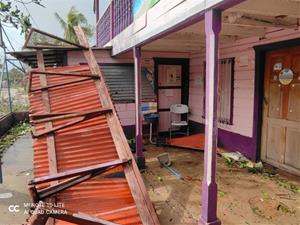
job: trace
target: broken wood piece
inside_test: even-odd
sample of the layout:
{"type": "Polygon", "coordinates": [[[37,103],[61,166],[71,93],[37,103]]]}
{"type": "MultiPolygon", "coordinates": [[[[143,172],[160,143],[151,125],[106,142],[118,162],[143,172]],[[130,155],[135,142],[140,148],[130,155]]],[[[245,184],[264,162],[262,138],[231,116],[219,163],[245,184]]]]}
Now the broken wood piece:
{"type": "Polygon", "coordinates": [[[68,210],[64,208],[55,207],[51,207],[47,206],[47,202],[40,201],[38,205],[35,209],[33,214],[29,219],[28,225],[45,225],[50,217],[55,219],[72,223],[76,224],[89,225],[121,225],[116,223],[115,223],[105,220],[80,212],[73,212],[68,210]]]}
{"type": "Polygon", "coordinates": [[[34,70],[30,72],[32,75],[35,74],[54,75],[59,76],[68,76],[81,77],[96,78],[96,79],[100,77],[99,76],[92,74],[87,74],[75,73],[59,72],[44,71],[40,70],[34,70]]]}
{"type": "Polygon", "coordinates": [[[107,171],[109,169],[104,169],[106,170],[102,170],[91,172],[90,174],[82,175],[70,179],[51,186],[41,190],[37,192],[38,198],[40,200],[42,200],[48,197],[58,193],[71,187],[81,183],[92,178],[101,174],[107,171]]]}
{"type": "Polygon", "coordinates": [[[63,119],[81,116],[90,115],[100,115],[113,112],[111,108],[103,108],[100,110],[93,111],[79,112],[71,112],[57,113],[39,114],[35,114],[30,116],[31,119],[30,122],[35,123],[39,123],[46,122],[50,121],[63,119]],[[40,118],[42,119],[39,119],[40,118]]]}
{"type": "Polygon", "coordinates": [[[39,203],[33,212],[33,213],[30,217],[28,221],[27,225],[44,225],[46,224],[49,217],[49,215],[45,213],[41,213],[43,210],[43,205],[41,204],[44,204],[40,201],[39,203]]]}
{"type": "Polygon", "coordinates": [[[79,44],[75,43],[72,42],[62,38],[46,32],[35,28],[31,28],[29,33],[24,44],[23,48],[44,49],[43,48],[47,49],[48,48],[53,49],[57,48],[61,48],[65,49],[72,48],[85,49],[86,47],[79,44]],[[63,42],[64,43],[69,45],[67,46],[60,45],[54,44],[42,45],[37,43],[32,46],[28,45],[32,37],[31,37],[33,33],[37,33],[40,35],[46,36],[48,38],[53,39],[57,41],[63,42]]]}
{"type": "Polygon", "coordinates": [[[32,93],[33,92],[46,90],[52,88],[59,87],[67,85],[74,84],[86,81],[93,79],[99,79],[99,77],[97,78],[92,77],[90,78],[86,78],[78,80],[71,81],[59,83],[60,84],[51,85],[44,87],[33,89],[29,89],[29,93],[32,93]]]}
{"type": "Polygon", "coordinates": [[[56,219],[61,220],[72,223],[76,224],[91,225],[121,225],[116,223],[115,223],[101,219],[88,215],[84,213],[79,212],[77,213],[72,213],[68,211],[66,214],[53,214],[50,216],[56,219]]]}
{"type": "Polygon", "coordinates": [[[122,160],[118,159],[113,161],[100,164],[93,166],[89,166],[76,169],[74,169],[62,172],[52,175],[45,176],[33,179],[33,180],[29,182],[29,185],[38,184],[66,178],[69,178],[74,176],[87,174],[99,170],[106,170],[112,168],[110,167],[114,167],[126,164],[130,162],[131,160],[132,159],[122,160]]]}
{"type": "Polygon", "coordinates": [[[35,186],[33,185],[29,185],[28,188],[31,198],[33,203],[38,203],[40,199],[39,196],[39,194],[35,186]]]}
{"type": "Polygon", "coordinates": [[[103,111],[94,112],[86,114],[81,118],[77,120],[69,122],[65,124],[54,127],[45,131],[43,131],[39,133],[32,132],[32,136],[33,138],[37,138],[46,135],[51,134],[62,129],[69,127],[73,125],[75,125],[86,120],[92,119],[93,118],[97,116],[99,116],[105,113],[112,112],[109,110],[104,110],[106,111],[101,112],[103,111]]]}

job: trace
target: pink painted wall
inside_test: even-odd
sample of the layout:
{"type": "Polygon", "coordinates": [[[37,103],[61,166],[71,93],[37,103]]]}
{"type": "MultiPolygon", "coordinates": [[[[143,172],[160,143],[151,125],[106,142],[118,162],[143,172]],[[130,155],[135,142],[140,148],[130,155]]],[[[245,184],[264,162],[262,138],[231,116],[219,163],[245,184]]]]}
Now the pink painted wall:
{"type": "MultiPolygon", "coordinates": [[[[166,58],[189,58],[189,53],[163,52],[152,52],[148,51],[146,52],[142,52],[142,65],[150,69],[153,73],[154,69],[154,62],[153,57],[166,58]]],[[[101,49],[93,51],[96,57],[98,63],[133,63],[133,59],[132,52],[125,53],[117,57],[111,57],[111,50],[101,49]]],[[[116,103],[115,106],[117,112],[122,125],[123,126],[130,126],[135,125],[135,107],[134,103],[116,103]]],[[[87,63],[81,51],[69,51],[67,56],[68,60],[68,65],[73,65],[81,63],[87,63]]],[[[167,125],[169,124],[169,120],[170,119],[166,120],[167,125]]]]}
{"type": "MultiPolygon", "coordinates": [[[[235,57],[234,90],[233,124],[234,125],[229,125],[219,124],[219,128],[248,137],[252,137],[253,125],[254,93],[255,60],[255,52],[253,48],[254,46],[277,42],[296,38],[300,37],[300,30],[284,29],[280,29],[276,30],[268,30],[268,31],[265,39],[259,40],[259,38],[255,37],[239,40],[233,43],[223,44],[220,47],[220,58],[228,58],[235,57]]],[[[205,122],[202,117],[203,113],[203,78],[204,72],[203,63],[205,59],[204,49],[203,52],[197,52],[191,53],[190,70],[190,87],[189,104],[191,112],[190,120],[192,120],[204,124],[205,122]]]]}
{"type": "Polygon", "coordinates": [[[121,122],[122,127],[123,126],[131,126],[135,124],[135,104],[133,103],[117,103],[119,104],[115,104],[115,108],[117,112],[121,122]]]}
{"type": "MultiPolygon", "coordinates": [[[[220,47],[220,58],[224,58],[235,57],[234,101],[233,114],[233,125],[229,125],[219,124],[219,128],[248,137],[252,137],[253,125],[254,93],[255,57],[254,46],[277,42],[296,38],[300,38],[300,31],[289,29],[268,30],[266,37],[261,40],[257,37],[247,38],[236,41],[233,43],[222,44],[220,47]]],[[[189,105],[191,113],[189,119],[204,124],[205,122],[202,117],[203,113],[203,78],[204,72],[203,63],[205,59],[205,49],[201,52],[182,53],[174,52],[142,52],[142,65],[153,71],[154,67],[153,57],[170,58],[190,58],[190,78],[189,83],[190,87],[189,100],[189,105]]],[[[133,63],[132,51],[113,58],[110,55],[110,50],[94,50],[98,62],[103,63],[133,63]]],[[[119,103],[115,106],[123,126],[130,126],[135,124],[134,115],[134,103],[119,103]]],[[[86,63],[81,51],[70,51],[68,54],[68,64],[71,65],[81,63],[86,63]]]]}

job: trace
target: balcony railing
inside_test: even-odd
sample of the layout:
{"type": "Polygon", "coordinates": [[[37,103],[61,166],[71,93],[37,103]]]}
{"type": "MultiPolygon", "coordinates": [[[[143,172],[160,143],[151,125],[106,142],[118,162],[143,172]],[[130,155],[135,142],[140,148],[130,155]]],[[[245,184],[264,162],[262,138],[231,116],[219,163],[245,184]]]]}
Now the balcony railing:
{"type": "Polygon", "coordinates": [[[133,22],[133,12],[132,8],[133,4],[133,0],[112,0],[111,3],[107,9],[99,20],[97,24],[96,31],[97,29],[97,45],[98,47],[102,47],[127,27],[133,22]]]}

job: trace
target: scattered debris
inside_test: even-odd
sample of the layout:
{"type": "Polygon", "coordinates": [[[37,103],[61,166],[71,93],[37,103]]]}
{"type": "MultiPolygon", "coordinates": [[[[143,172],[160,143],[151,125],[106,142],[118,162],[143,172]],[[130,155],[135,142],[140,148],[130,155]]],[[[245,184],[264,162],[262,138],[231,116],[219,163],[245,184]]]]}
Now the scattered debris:
{"type": "Polygon", "coordinates": [[[186,178],[186,180],[191,181],[193,181],[193,178],[191,176],[187,175],[186,178]]]}
{"type": "Polygon", "coordinates": [[[242,162],[249,161],[248,159],[239,152],[225,152],[220,154],[225,158],[225,157],[238,162],[242,162]]]}
{"type": "Polygon", "coordinates": [[[157,158],[159,162],[161,167],[163,167],[167,169],[179,179],[184,179],[181,174],[174,169],[175,168],[170,167],[172,163],[169,157],[169,154],[167,153],[163,153],[159,155],[158,154],[157,158]]]}
{"type": "Polygon", "coordinates": [[[225,152],[220,154],[222,155],[222,156],[225,160],[226,165],[230,167],[231,167],[236,164],[237,164],[239,168],[247,168],[249,172],[256,173],[262,173],[263,169],[263,166],[262,162],[260,162],[256,163],[251,161],[244,156],[239,152],[225,152]]]}
{"type": "Polygon", "coordinates": [[[162,165],[171,166],[172,162],[170,159],[169,154],[167,153],[161,153],[163,154],[159,154],[157,157],[158,160],[161,166],[162,165]]]}
{"type": "Polygon", "coordinates": [[[225,192],[221,191],[218,191],[218,196],[220,197],[224,197],[225,196],[225,192]]]}
{"type": "Polygon", "coordinates": [[[261,191],[261,195],[262,194],[264,198],[270,198],[270,195],[265,191],[261,191]]]}
{"type": "Polygon", "coordinates": [[[279,211],[283,211],[282,212],[287,214],[287,213],[291,214],[295,214],[297,212],[295,210],[291,210],[288,206],[282,203],[281,203],[277,206],[277,210],[279,211]]]}
{"type": "Polygon", "coordinates": [[[278,200],[271,198],[262,198],[258,196],[255,197],[250,199],[249,200],[249,204],[253,212],[257,215],[266,219],[271,219],[280,216],[282,213],[287,214],[295,214],[296,211],[290,208],[286,205],[283,203],[278,201],[278,200]]]}
{"type": "Polygon", "coordinates": [[[163,181],[162,177],[159,176],[157,177],[158,181],[162,182],[163,181]]]}

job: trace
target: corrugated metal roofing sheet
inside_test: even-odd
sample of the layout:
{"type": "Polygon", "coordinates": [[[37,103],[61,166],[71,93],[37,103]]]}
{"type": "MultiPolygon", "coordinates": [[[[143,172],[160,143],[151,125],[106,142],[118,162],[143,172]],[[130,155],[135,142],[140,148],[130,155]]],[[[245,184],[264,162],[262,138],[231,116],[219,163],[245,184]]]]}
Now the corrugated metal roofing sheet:
{"type": "MultiPolygon", "coordinates": [[[[46,120],[59,114],[68,115],[72,112],[94,112],[103,108],[100,99],[96,84],[99,80],[86,77],[63,75],[58,73],[91,74],[89,67],[85,65],[46,69],[48,73],[45,77],[48,88],[42,89],[40,74],[36,72],[31,74],[31,91],[29,95],[30,105],[30,117],[34,124],[36,138],[34,140],[34,176],[35,180],[54,174],[67,172],[73,169],[78,169],[120,159],[116,146],[116,141],[113,139],[106,115],[89,116],[85,117],[81,115],[67,118],[63,116],[59,119],[51,120],[52,127],[56,128],[75,121],[82,121],[42,136],[44,131],[50,131],[46,120]],[[53,138],[57,173],[49,172],[54,160],[49,155],[51,151],[48,138],[53,138]],[[49,101],[49,112],[47,109],[47,101],[49,101]],[[45,93],[49,97],[45,101],[45,93]],[[61,85],[66,82],[70,83],[61,85]]],[[[59,192],[55,196],[56,202],[63,204],[66,209],[87,214],[99,218],[119,224],[159,224],[156,215],[151,215],[151,221],[145,221],[143,214],[153,211],[151,203],[147,202],[147,198],[141,196],[147,196],[137,169],[135,162],[122,166],[118,166],[100,175],[59,192]],[[135,190],[131,190],[133,186],[139,187],[135,190]]],[[[57,183],[44,182],[36,185],[39,194],[48,187],[57,183]]],[[[61,225],[66,224],[75,224],[55,219],[55,224],[61,225]]],[[[129,159],[133,159],[132,153],[125,152],[129,159]]],[[[48,198],[43,201],[52,201],[48,198]]]]}
{"type": "MultiPolygon", "coordinates": [[[[107,85],[110,91],[112,98],[114,102],[135,102],[135,96],[134,89],[135,91],[134,76],[134,66],[131,64],[124,65],[120,64],[112,64],[108,65],[102,65],[101,68],[107,85]]],[[[142,89],[141,94],[142,92],[142,100],[152,99],[156,98],[153,87],[150,82],[147,78],[145,74],[145,68],[144,71],[141,75],[142,77],[142,86],[141,84],[142,89]]]]}

